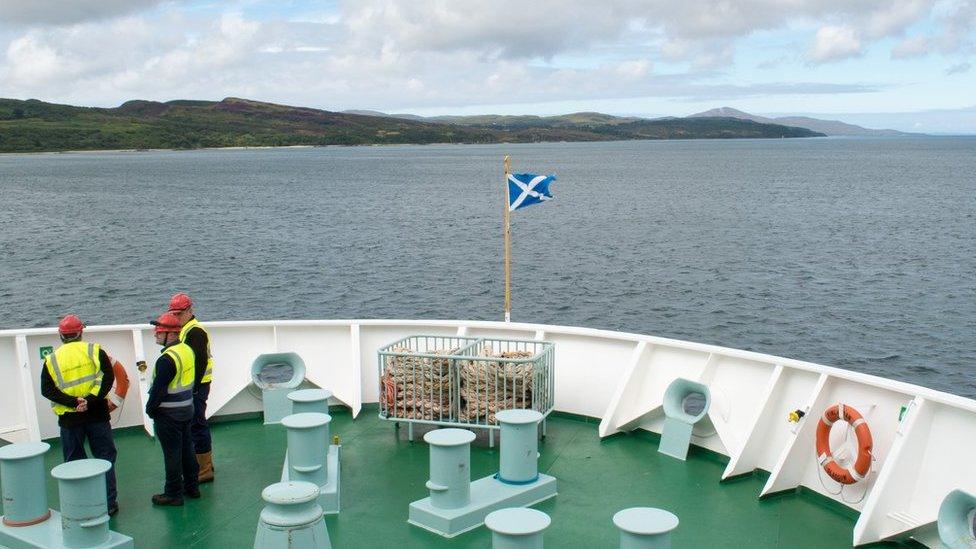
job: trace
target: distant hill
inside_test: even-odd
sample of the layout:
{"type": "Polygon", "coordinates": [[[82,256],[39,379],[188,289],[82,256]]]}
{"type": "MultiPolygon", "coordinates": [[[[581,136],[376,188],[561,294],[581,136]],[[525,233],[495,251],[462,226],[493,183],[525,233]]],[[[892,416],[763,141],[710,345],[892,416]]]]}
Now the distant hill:
{"type": "Polygon", "coordinates": [[[770,124],[779,124],[809,129],[830,136],[903,136],[912,134],[889,129],[871,129],[835,120],[825,120],[808,117],[796,116],[769,118],[751,114],[729,107],[721,107],[690,115],[688,118],[732,118],[770,124]]]}
{"type": "Polygon", "coordinates": [[[685,118],[652,120],[614,117],[597,113],[578,113],[555,117],[443,117],[437,120],[388,116],[381,113],[345,113],[267,103],[238,98],[227,98],[221,101],[180,100],[165,102],[133,100],[114,108],[94,108],[55,104],[34,100],[0,99],[0,152],[129,149],[330,145],[527,142],[653,139],[747,138],[809,137],[823,135],[806,129],[730,118],[685,118]]]}

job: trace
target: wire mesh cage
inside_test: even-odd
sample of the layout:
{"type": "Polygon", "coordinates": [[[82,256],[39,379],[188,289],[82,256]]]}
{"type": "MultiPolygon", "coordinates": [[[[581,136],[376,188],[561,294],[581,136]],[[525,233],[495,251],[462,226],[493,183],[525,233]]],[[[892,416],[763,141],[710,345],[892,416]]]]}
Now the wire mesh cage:
{"type": "Polygon", "coordinates": [[[459,396],[458,419],[464,424],[488,427],[497,426],[496,413],[508,409],[532,409],[547,415],[553,410],[554,392],[553,344],[542,341],[483,338],[467,350],[470,356],[458,359],[457,391],[459,396]]]}
{"type": "Polygon", "coordinates": [[[389,344],[378,351],[379,374],[380,416],[389,419],[424,421],[440,423],[456,421],[457,399],[456,368],[453,364],[455,356],[477,343],[478,339],[455,336],[439,336],[413,335],[389,344]]]}
{"type": "Polygon", "coordinates": [[[547,416],[554,408],[554,359],[553,344],[546,341],[418,335],[403,338],[378,350],[380,388],[380,417],[392,420],[492,428],[497,427],[496,413],[501,410],[519,408],[536,410],[547,416]]]}

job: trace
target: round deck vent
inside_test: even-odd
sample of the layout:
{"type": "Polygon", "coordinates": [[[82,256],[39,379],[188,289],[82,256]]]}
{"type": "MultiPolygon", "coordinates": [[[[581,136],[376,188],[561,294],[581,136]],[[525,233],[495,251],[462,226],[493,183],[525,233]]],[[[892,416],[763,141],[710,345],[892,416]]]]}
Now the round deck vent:
{"type": "Polygon", "coordinates": [[[684,412],[693,417],[699,417],[705,409],[708,401],[704,394],[697,392],[691,392],[682,399],[681,405],[684,412]]]}
{"type": "Polygon", "coordinates": [[[948,549],[970,549],[976,545],[976,495],[957,489],[947,495],[940,506],[937,521],[939,536],[942,546],[948,549]]]}
{"type": "Polygon", "coordinates": [[[682,378],[678,378],[669,385],[664,394],[663,405],[665,415],[670,418],[675,418],[689,424],[695,424],[705,416],[709,408],[711,397],[708,387],[703,384],[682,378]]]}
{"type": "Polygon", "coordinates": [[[298,387],[304,379],[305,373],[305,363],[297,353],[274,353],[259,355],[252,364],[252,380],[255,386],[263,390],[274,389],[292,389],[298,387]]]}
{"type": "Polygon", "coordinates": [[[267,388],[284,384],[290,381],[294,376],[294,366],[288,363],[281,362],[279,363],[273,363],[265,364],[255,375],[255,382],[263,388],[267,388]]]}

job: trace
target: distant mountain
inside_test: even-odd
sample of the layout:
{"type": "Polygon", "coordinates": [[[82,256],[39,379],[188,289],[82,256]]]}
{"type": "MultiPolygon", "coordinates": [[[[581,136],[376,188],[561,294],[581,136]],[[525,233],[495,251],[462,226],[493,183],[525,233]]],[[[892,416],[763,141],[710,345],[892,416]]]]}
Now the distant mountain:
{"type": "Polygon", "coordinates": [[[378,111],[362,110],[349,110],[344,112],[350,114],[358,114],[406,119],[411,120],[444,123],[471,126],[492,126],[508,128],[523,127],[565,127],[615,125],[643,120],[635,117],[620,117],[594,112],[581,112],[564,115],[543,117],[534,115],[470,115],[466,116],[448,115],[426,117],[410,114],[389,114],[378,111]]]}
{"type": "Polygon", "coordinates": [[[825,120],[808,117],[796,116],[769,118],[751,114],[729,107],[721,107],[688,116],[688,118],[732,118],[757,122],[767,124],[779,124],[804,128],[831,136],[903,136],[912,134],[889,129],[871,129],[835,120],[825,120]]]}
{"type": "MultiPolygon", "coordinates": [[[[512,131],[531,129],[562,129],[581,130],[607,136],[616,135],[621,139],[634,138],[660,139],[677,138],[697,138],[692,136],[713,138],[728,137],[808,137],[821,136],[825,134],[796,127],[789,127],[781,123],[771,123],[757,122],[753,125],[727,122],[713,127],[723,129],[700,136],[697,132],[708,132],[709,124],[689,123],[687,118],[667,117],[652,119],[633,117],[622,117],[594,112],[580,112],[555,116],[517,115],[486,115],[421,117],[416,115],[400,114],[389,114],[376,111],[346,111],[344,112],[443,123],[471,127],[512,131]],[[666,132],[664,128],[673,128],[673,134],[666,132]],[[684,133],[689,137],[675,137],[684,133]]],[[[744,121],[755,122],[745,118],[725,117],[744,121]]]]}
{"type": "Polygon", "coordinates": [[[238,98],[227,98],[221,101],[180,100],[165,102],[133,100],[114,108],[93,108],[54,104],[35,100],[0,99],[0,152],[129,149],[329,145],[528,142],[555,141],[594,141],[650,139],[754,138],[808,137],[823,135],[806,129],[731,118],[688,118],[652,120],[615,117],[598,113],[576,113],[557,117],[505,116],[420,118],[386,115],[382,113],[345,113],[267,103],[238,98]]]}

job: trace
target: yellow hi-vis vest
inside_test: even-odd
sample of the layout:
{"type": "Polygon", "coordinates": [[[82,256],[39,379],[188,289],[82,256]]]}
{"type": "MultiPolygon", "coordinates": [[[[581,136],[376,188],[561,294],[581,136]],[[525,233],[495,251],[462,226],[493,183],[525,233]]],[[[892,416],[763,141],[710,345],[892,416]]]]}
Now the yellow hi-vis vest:
{"type": "Polygon", "coordinates": [[[167,394],[160,404],[160,408],[176,408],[186,406],[193,406],[192,390],[194,385],[194,354],[191,348],[183,343],[177,343],[165,349],[163,354],[169,356],[175,365],[176,373],[167,388],[167,394]]]}
{"type": "Polygon", "coordinates": [[[210,348],[210,338],[209,334],[198,321],[196,318],[192,318],[183,326],[179,334],[180,343],[186,343],[186,338],[190,329],[197,327],[205,332],[207,339],[207,358],[206,369],[200,383],[210,383],[212,380],[213,360],[210,348]]]}
{"type": "MultiPolygon", "coordinates": [[[[84,397],[90,395],[97,395],[101,387],[102,375],[99,358],[100,352],[100,345],[81,341],[74,341],[63,344],[45,358],[45,367],[59,389],[66,394],[75,397],[84,397]]],[[[58,416],[74,411],[74,407],[68,407],[58,403],[51,402],[52,409],[58,416]]]]}

